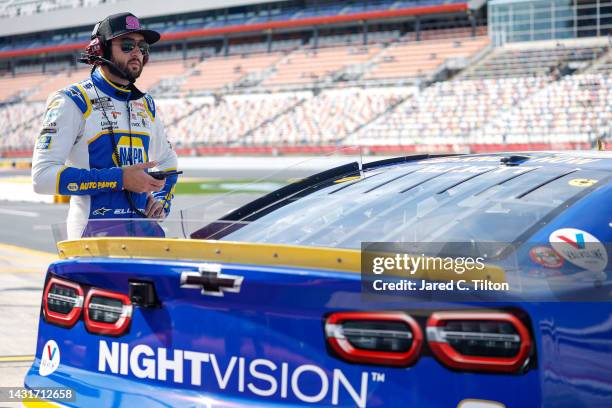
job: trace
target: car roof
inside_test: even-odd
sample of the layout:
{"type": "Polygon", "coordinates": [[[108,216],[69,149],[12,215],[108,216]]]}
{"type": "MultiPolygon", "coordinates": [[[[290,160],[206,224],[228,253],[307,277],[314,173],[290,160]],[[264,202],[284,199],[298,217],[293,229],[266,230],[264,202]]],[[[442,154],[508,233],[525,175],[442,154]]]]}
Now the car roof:
{"type": "Polygon", "coordinates": [[[364,168],[368,170],[391,165],[397,165],[414,163],[423,164],[450,163],[468,163],[502,164],[501,160],[507,160],[506,163],[513,166],[530,165],[547,166],[558,166],[570,168],[585,168],[612,171],[612,151],[541,151],[537,152],[509,152],[474,154],[442,155],[416,155],[369,162],[364,168]]]}

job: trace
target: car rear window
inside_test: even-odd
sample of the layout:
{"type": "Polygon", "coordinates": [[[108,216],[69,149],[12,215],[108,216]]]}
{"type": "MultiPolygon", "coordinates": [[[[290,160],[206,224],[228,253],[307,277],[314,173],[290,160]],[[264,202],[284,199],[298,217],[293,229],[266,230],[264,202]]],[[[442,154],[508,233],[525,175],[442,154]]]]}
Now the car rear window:
{"type": "Polygon", "coordinates": [[[512,243],[553,211],[561,209],[567,201],[589,192],[592,186],[606,181],[609,172],[593,170],[582,170],[558,167],[447,164],[398,166],[365,174],[362,178],[329,185],[310,194],[277,204],[279,208],[247,223],[225,236],[223,240],[346,248],[359,248],[362,242],[453,242],[486,241],[512,243]]]}

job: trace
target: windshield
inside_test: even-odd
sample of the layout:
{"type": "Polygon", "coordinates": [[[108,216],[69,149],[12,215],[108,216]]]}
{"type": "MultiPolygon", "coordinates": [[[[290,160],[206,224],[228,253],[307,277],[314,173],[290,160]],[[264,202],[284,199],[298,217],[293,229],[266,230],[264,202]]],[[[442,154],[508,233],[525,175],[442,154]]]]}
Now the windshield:
{"type": "Polygon", "coordinates": [[[538,225],[547,216],[563,209],[568,200],[577,199],[589,191],[579,180],[604,180],[609,174],[603,171],[555,167],[446,164],[414,164],[400,165],[365,172],[362,177],[343,178],[324,184],[313,192],[295,195],[275,203],[274,210],[261,211],[244,218],[233,228],[226,228],[204,238],[252,242],[360,249],[361,242],[455,242],[486,241],[512,243],[538,225]]]}

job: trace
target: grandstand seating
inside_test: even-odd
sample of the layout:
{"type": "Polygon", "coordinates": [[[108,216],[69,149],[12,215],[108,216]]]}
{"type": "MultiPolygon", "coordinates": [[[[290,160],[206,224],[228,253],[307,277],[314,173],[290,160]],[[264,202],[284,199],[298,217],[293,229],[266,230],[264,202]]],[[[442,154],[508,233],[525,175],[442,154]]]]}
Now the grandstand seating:
{"type": "Polygon", "coordinates": [[[173,129],[169,129],[170,138],[184,145],[213,145],[222,146],[243,143],[244,137],[247,133],[260,126],[265,122],[290,109],[307,97],[308,93],[304,92],[298,93],[291,92],[287,93],[240,95],[228,95],[216,100],[212,104],[208,101],[200,101],[200,108],[191,115],[180,120],[173,129]]]}
{"type": "Polygon", "coordinates": [[[90,70],[86,68],[82,68],[77,70],[63,72],[55,75],[47,75],[39,74],[44,80],[30,90],[31,93],[26,98],[27,101],[45,101],[52,92],[63,88],[73,83],[88,78],[90,70]]]}
{"type": "Polygon", "coordinates": [[[491,121],[468,137],[468,141],[475,143],[505,143],[509,141],[516,143],[544,142],[549,143],[574,141],[581,142],[593,142],[596,137],[608,134],[612,125],[612,79],[609,74],[575,75],[567,76],[534,93],[529,97],[520,100],[503,114],[491,121]]]}
{"type": "Polygon", "coordinates": [[[396,44],[387,48],[377,56],[374,68],[364,76],[364,79],[379,79],[409,77],[424,77],[431,73],[446,60],[450,58],[467,58],[476,53],[488,45],[489,41],[487,37],[477,37],[473,38],[465,37],[457,40],[437,40],[417,42],[404,42],[396,44]]]}
{"type": "Polygon", "coordinates": [[[291,85],[302,85],[315,83],[323,81],[336,71],[351,65],[355,65],[366,62],[380,51],[380,47],[376,46],[346,46],[342,47],[334,47],[315,49],[306,49],[295,51],[277,64],[275,68],[275,73],[264,80],[261,85],[266,86],[291,85]]]}
{"type": "Polygon", "coordinates": [[[15,77],[8,75],[0,77],[0,101],[6,100],[26,94],[33,88],[40,85],[48,79],[43,74],[22,74],[15,77]]]}
{"type": "Polygon", "coordinates": [[[33,148],[37,135],[37,131],[43,116],[45,104],[41,102],[27,103],[23,103],[10,104],[0,108],[0,127],[3,135],[0,139],[0,151],[7,151],[24,149],[29,150],[33,148]]]}
{"type": "MultiPolygon", "coordinates": [[[[440,146],[489,145],[544,143],[548,146],[569,142],[586,146],[600,136],[610,137],[612,118],[612,55],[605,45],[570,42],[537,47],[515,45],[494,51],[464,71],[466,76],[439,82],[421,81],[418,86],[400,87],[406,78],[429,77],[448,58],[470,58],[478,53],[485,56],[489,42],[486,37],[464,37],[450,40],[442,38],[451,32],[426,36],[433,39],[416,42],[408,35],[391,44],[336,46],[313,50],[307,46],[291,52],[258,53],[182,61],[165,60],[149,64],[137,84],[140,89],[154,91],[159,114],[171,141],[177,148],[198,149],[205,147],[265,148],[300,146],[422,146],[427,150],[440,146]],[[360,75],[349,81],[337,76],[349,67],[361,67],[360,75]],[[586,72],[573,74],[547,69],[555,66],[570,66],[586,72]]],[[[49,93],[88,76],[88,68],[54,74],[24,74],[0,77],[0,131],[6,136],[0,139],[0,153],[31,149],[44,111],[44,101],[49,93]]],[[[467,34],[464,30],[452,32],[457,36],[467,34]]]]}
{"type": "Polygon", "coordinates": [[[136,82],[136,86],[143,91],[149,91],[158,83],[166,80],[175,79],[179,80],[183,79],[186,72],[194,67],[197,61],[193,59],[189,59],[184,61],[176,61],[152,62],[146,65],[141,75],[136,82]]]}
{"type": "Polygon", "coordinates": [[[382,114],[393,106],[411,95],[416,90],[412,88],[401,88],[391,87],[378,89],[364,89],[356,88],[327,90],[316,96],[310,95],[285,114],[279,116],[256,129],[244,139],[243,143],[249,145],[283,145],[336,144],[360,127],[382,114]]]}
{"type": "Polygon", "coordinates": [[[512,106],[547,85],[549,81],[545,76],[540,78],[524,78],[489,80],[457,81],[439,82],[423,90],[413,98],[409,99],[385,116],[365,127],[346,140],[346,144],[385,145],[428,144],[428,145],[462,143],[471,133],[484,125],[508,106],[512,106]]]}
{"type": "Polygon", "coordinates": [[[248,75],[263,71],[282,58],[282,53],[270,53],[268,54],[257,54],[237,56],[219,57],[207,59],[194,67],[195,75],[190,76],[183,84],[181,88],[183,91],[190,92],[209,89],[210,90],[218,89],[228,84],[235,82],[248,75]]]}
{"type": "Polygon", "coordinates": [[[479,64],[475,66],[464,75],[461,79],[490,78],[498,78],[522,76],[547,75],[554,73],[556,69],[562,69],[564,65],[573,69],[588,65],[604,53],[607,48],[603,45],[585,45],[581,46],[575,45],[567,45],[563,43],[547,42],[536,48],[532,46],[528,49],[518,49],[514,47],[499,48],[479,64]]]}

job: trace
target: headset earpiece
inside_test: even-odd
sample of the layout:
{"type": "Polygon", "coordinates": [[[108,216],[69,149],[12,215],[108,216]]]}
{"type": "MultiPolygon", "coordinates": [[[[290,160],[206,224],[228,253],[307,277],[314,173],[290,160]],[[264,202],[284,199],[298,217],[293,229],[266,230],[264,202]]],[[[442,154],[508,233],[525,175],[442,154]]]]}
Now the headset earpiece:
{"type": "Polygon", "coordinates": [[[102,65],[102,62],[95,57],[105,57],[105,48],[102,42],[99,37],[95,37],[90,41],[89,45],[85,48],[84,58],[86,63],[92,65],[102,65]]]}

